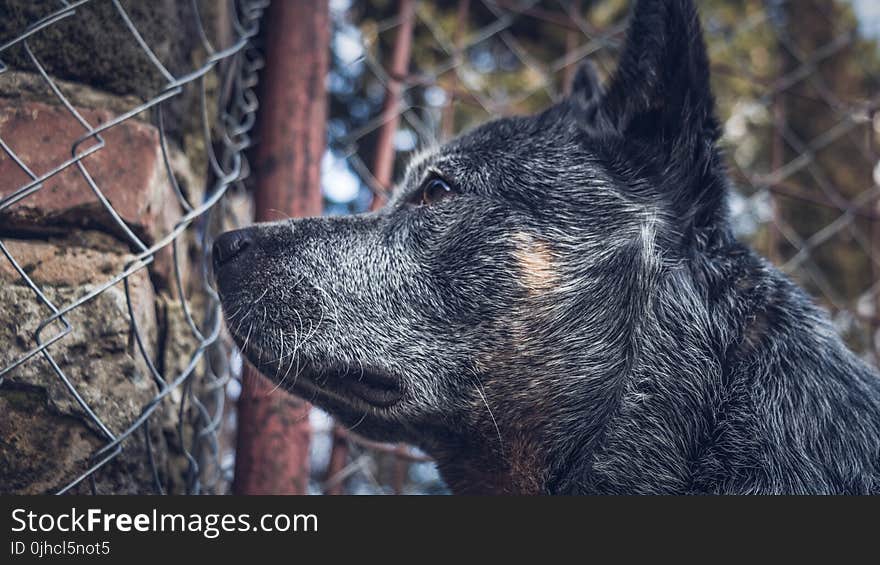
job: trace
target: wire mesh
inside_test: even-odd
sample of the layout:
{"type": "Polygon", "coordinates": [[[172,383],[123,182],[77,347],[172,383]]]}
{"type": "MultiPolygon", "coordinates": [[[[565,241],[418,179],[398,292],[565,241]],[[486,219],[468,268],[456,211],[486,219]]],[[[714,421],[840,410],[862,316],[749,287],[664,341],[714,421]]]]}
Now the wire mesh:
{"type": "MultiPolygon", "coordinates": [[[[878,304],[880,289],[878,154],[880,53],[877,42],[880,32],[872,1],[704,0],[699,3],[711,59],[728,166],[735,184],[731,205],[736,231],[802,285],[826,308],[851,347],[870,362],[878,366],[878,304]]],[[[411,154],[494,117],[538,111],[564,97],[579,62],[590,58],[606,79],[612,72],[624,35],[629,2],[622,0],[462,0],[423,2],[403,0],[396,2],[334,2],[333,65],[328,83],[331,96],[329,127],[330,150],[324,176],[328,210],[332,213],[359,212],[382,200],[411,154]]],[[[324,415],[316,415],[314,490],[326,492],[437,492],[439,477],[422,463],[419,455],[399,446],[376,446],[334,427],[324,415]],[[414,454],[419,463],[407,470],[414,454]]]]}
{"type": "MultiPolygon", "coordinates": [[[[0,391],[13,392],[29,385],[18,378],[22,368],[41,361],[40,370],[52,377],[76,403],[75,417],[83,419],[92,433],[100,434],[100,445],[89,457],[83,469],[48,490],[59,493],[113,491],[112,486],[99,488],[101,474],[128,449],[145,457],[145,468],[152,480],[137,491],[164,493],[167,489],[167,465],[158,463],[157,441],[176,443],[185,462],[178,493],[225,492],[229,470],[221,436],[227,383],[236,373],[229,346],[221,337],[221,319],[218,298],[208,282],[206,256],[211,240],[227,219],[229,193],[241,192],[249,171],[245,155],[257,106],[255,91],[257,72],[264,63],[253,46],[266,1],[252,0],[216,4],[214,10],[228,10],[231,34],[220,48],[213,44],[196,1],[187,5],[201,54],[191,67],[172,74],[140,32],[136,21],[119,0],[62,1],[42,5],[49,12],[0,38],[0,84],[14,75],[13,67],[37,77],[50,102],[75,121],[79,130],[69,147],[69,156],[37,170],[28,164],[35,157],[16,150],[19,139],[0,139],[3,159],[27,176],[25,181],[12,187],[13,175],[0,180],[0,215],[3,219],[0,248],[18,280],[13,283],[27,288],[43,317],[36,323],[32,333],[0,357],[0,391]],[[123,263],[108,266],[105,281],[79,286],[65,293],[35,281],[28,266],[17,260],[11,240],[34,226],[14,226],[7,216],[71,171],[84,181],[102,219],[94,222],[129,247],[123,263]],[[141,56],[139,72],[159,73],[157,88],[103,119],[73,102],[69,86],[49,71],[30,43],[64,23],[67,34],[97,28],[99,36],[107,36],[114,27],[120,52],[135,50],[141,56]],[[160,147],[163,178],[156,181],[170,188],[179,210],[168,231],[146,235],[118,211],[107,195],[109,182],[102,184],[93,173],[91,156],[108,150],[113,133],[148,116],[160,147]],[[112,391],[88,391],[89,369],[72,378],[66,359],[70,352],[64,341],[74,333],[102,320],[88,319],[95,312],[88,307],[103,296],[125,299],[120,309],[131,344],[127,351],[147,378],[138,386],[150,395],[142,404],[127,408],[135,417],[121,422],[104,397],[112,391]],[[179,367],[172,367],[156,350],[154,330],[144,327],[133,293],[160,260],[169,260],[174,262],[167,285],[184,320],[188,346],[179,367]],[[178,103],[184,104],[184,111],[175,110],[175,120],[185,116],[199,120],[207,171],[205,187],[188,186],[173,163],[177,154],[169,132],[169,108],[178,103]],[[164,430],[176,429],[176,438],[158,437],[152,429],[161,419],[164,430]],[[90,9],[100,6],[109,19],[97,21],[90,9]],[[191,262],[197,271],[191,281],[187,273],[191,262]]],[[[14,314],[15,304],[2,304],[3,309],[14,314]]],[[[4,323],[15,326],[18,321],[4,315],[4,323]]],[[[123,189],[113,198],[124,205],[123,189]]],[[[166,200],[158,204],[165,209],[176,205],[166,200]]],[[[13,21],[14,7],[8,7],[9,22],[13,21]]],[[[109,366],[109,371],[124,371],[122,366],[109,366]]],[[[73,443],[57,446],[61,449],[73,449],[73,443]]],[[[128,69],[112,69],[110,73],[122,73],[128,69]]],[[[84,55],[100,59],[100,53],[84,55]]],[[[50,55],[59,55],[60,45],[50,55]]]]}

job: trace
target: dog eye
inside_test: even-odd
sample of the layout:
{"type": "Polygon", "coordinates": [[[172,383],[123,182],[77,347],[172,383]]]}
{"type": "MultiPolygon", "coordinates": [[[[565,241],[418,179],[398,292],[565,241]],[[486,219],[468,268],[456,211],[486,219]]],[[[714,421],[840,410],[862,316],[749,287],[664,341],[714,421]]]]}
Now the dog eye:
{"type": "Polygon", "coordinates": [[[431,205],[455,194],[454,189],[444,180],[438,177],[434,177],[425,182],[421,189],[421,193],[416,195],[417,203],[423,205],[431,205]]]}

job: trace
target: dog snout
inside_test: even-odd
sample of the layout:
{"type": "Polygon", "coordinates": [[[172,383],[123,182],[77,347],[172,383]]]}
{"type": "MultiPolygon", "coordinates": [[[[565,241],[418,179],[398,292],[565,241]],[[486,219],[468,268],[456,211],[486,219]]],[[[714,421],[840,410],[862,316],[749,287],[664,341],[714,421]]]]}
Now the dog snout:
{"type": "Polygon", "coordinates": [[[253,241],[253,237],[249,229],[241,229],[224,233],[215,240],[212,251],[212,258],[215,275],[224,266],[243,256],[252,247],[253,241]]]}

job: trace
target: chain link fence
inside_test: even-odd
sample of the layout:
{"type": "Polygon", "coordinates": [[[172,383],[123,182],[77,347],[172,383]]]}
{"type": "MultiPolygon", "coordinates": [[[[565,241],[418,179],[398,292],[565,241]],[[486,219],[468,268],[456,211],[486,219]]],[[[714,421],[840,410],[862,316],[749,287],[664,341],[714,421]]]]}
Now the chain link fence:
{"type": "Polygon", "coordinates": [[[122,492],[225,493],[229,479],[228,443],[222,436],[227,383],[235,374],[228,345],[221,337],[222,320],[217,296],[208,282],[205,257],[215,233],[229,223],[231,203],[241,196],[248,169],[245,155],[257,106],[254,88],[262,60],[253,45],[266,1],[137,3],[110,0],[5,2],[0,7],[0,88],[4,97],[0,110],[0,308],[4,330],[0,335],[0,458],[3,492],[111,493],[122,492]]]}
{"type": "MultiPolygon", "coordinates": [[[[827,306],[835,323],[852,348],[874,365],[879,365],[880,237],[877,139],[879,134],[880,16],[873,0],[704,0],[699,2],[714,74],[714,87],[724,130],[723,143],[735,189],[731,202],[736,231],[827,306]]],[[[611,74],[624,36],[629,2],[621,0],[471,0],[339,2],[331,2],[335,24],[330,90],[329,149],[324,171],[327,206],[331,213],[359,212],[376,205],[400,175],[409,155],[494,117],[538,111],[564,97],[578,65],[584,58],[594,62],[605,79],[611,74]]],[[[443,489],[435,472],[415,453],[402,446],[374,446],[333,426],[324,415],[316,415],[313,457],[315,490],[358,492],[437,492],[443,489]]]]}

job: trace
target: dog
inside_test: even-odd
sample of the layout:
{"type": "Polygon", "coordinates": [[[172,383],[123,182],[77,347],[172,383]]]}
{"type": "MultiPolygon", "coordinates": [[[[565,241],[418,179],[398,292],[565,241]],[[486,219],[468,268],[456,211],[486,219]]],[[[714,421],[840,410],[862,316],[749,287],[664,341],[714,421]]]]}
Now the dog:
{"type": "Polygon", "coordinates": [[[733,236],[726,203],[729,185],[720,151],[708,60],[696,8],[690,0],[641,0],[635,4],[618,67],[605,89],[588,65],[579,70],[569,97],[536,116],[497,119],[412,159],[401,183],[381,211],[351,216],[312,218],[262,224],[223,234],[213,245],[215,276],[229,330],[248,359],[282,388],[306,398],[370,438],[413,443],[432,455],[452,492],[466,494],[880,494],[880,377],[850,351],[801,289],[733,236]]]}

